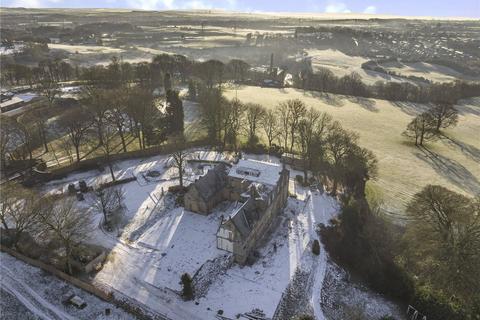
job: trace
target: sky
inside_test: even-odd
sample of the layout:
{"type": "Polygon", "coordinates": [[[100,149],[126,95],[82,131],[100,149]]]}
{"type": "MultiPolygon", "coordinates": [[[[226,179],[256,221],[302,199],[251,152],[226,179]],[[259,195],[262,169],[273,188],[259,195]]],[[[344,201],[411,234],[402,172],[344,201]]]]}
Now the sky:
{"type": "Polygon", "coordinates": [[[459,17],[480,18],[480,0],[0,0],[1,6],[12,7],[44,7],[67,8],[126,8],[150,10],[199,9],[220,9],[247,12],[295,12],[338,13],[361,13],[412,16],[459,17]]]}

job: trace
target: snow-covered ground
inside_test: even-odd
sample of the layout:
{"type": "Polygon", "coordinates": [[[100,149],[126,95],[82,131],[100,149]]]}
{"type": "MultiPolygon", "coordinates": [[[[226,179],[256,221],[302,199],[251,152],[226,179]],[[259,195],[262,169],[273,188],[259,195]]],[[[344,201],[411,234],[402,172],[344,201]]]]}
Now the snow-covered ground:
{"type": "MultiPolygon", "coordinates": [[[[318,274],[318,282],[322,283],[324,270],[320,270],[320,266],[324,266],[325,256],[314,257],[311,252],[311,241],[318,238],[315,231],[316,225],[321,222],[328,220],[338,210],[336,202],[330,197],[307,191],[308,201],[290,198],[279,226],[268,242],[260,251],[260,257],[254,265],[243,267],[236,265],[231,268],[223,275],[219,275],[209,290],[206,296],[195,301],[187,303],[189,309],[202,316],[202,319],[212,319],[218,310],[224,310],[223,315],[234,319],[237,314],[248,312],[255,308],[263,310],[267,317],[272,317],[283,294],[297,268],[318,274]]],[[[314,302],[320,304],[319,299],[314,302]]]]}
{"type": "Polygon", "coordinates": [[[28,265],[6,253],[0,252],[0,291],[1,295],[0,300],[0,318],[5,319],[41,319],[45,320],[92,319],[118,319],[126,320],[135,318],[122,310],[57,278],[35,267],[28,265]],[[88,305],[83,309],[78,309],[72,306],[61,303],[73,294],[80,296],[88,305]],[[110,316],[105,315],[105,308],[112,310],[110,316]]]}
{"type": "MultiPolygon", "coordinates": [[[[169,156],[158,156],[145,159],[128,160],[114,164],[117,178],[136,176],[137,180],[122,185],[125,195],[125,225],[115,232],[109,233],[97,227],[89,241],[109,249],[107,260],[102,270],[95,275],[94,282],[100,286],[109,288],[119,298],[127,298],[144,308],[171,319],[214,319],[220,309],[224,317],[235,319],[238,315],[260,308],[269,319],[288,306],[292,287],[299,275],[307,275],[299,281],[305,286],[301,305],[292,314],[306,311],[315,315],[316,319],[326,319],[320,302],[329,258],[322,245],[319,257],[311,253],[312,242],[318,238],[317,227],[320,222],[326,224],[339,210],[337,201],[325,194],[307,189],[297,184],[293,178],[301,172],[291,170],[290,193],[296,194],[296,198],[289,198],[287,206],[277,222],[277,226],[258,251],[257,261],[251,266],[234,265],[227,269],[214,267],[217,262],[222,266],[230,254],[216,248],[216,234],[222,216],[231,212],[233,203],[226,202],[220,203],[210,215],[206,216],[193,213],[175,205],[174,197],[167,192],[168,187],[178,184],[178,172],[170,166],[169,156]],[[180,277],[186,272],[193,276],[199,271],[209,287],[202,289],[202,296],[188,302],[183,301],[178,294],[181,290],[180,277]],[[151,179],[145,174],[153,169],[159,175],[151,179]]],[[[67,185],[83,179],[92,187],[110,179],[110,173],[93,171],[72,174],[63,179],[48,183],[44,192],[66,191],[67,185]]],[[[191,158],[207,160],[227,160],[227,155],[198,149],[191,158]]],[[[261,155],[247,155],[243,158],[279,163],[278,158],[261,155]]],[[[199,171],[187,167],[185,185],[197,179],[199,171]]],[[[92,210],[93,195],[89,194],[79,205],[83,210],[92,210]]],[[[103,214],[95,211],[95,225],[99,226],[103,214]]]]}
{"type": "MultiPolygon", "coordinates": [[[[106,247],[110,252],[104,268],[95,276],[95,282],[109,287],[117,294],[127,296],[157,312],[172,319],[213,319],[218,310],[223,310],[223,315],[233,318],[240,313],[248,312],[255,308],[262,309],[269,318],[273,315],[282,296],[297,268],[315,273],[313,286],[321,288],[326,257],[324,253],[319,257],[312,256],[310,247],[313,240],[318,238],[315,229],[318,223],[326,223],[338,209],[335,200],[324,195],[314,194],[291,181],[292,192],[297,194],[297,199],[290,199],[284,215],[278,220],[279,226],[259,251],[258,261],[251,266],[242,267],[235,265],[222,274],[212,275],[213,280],[204,297],[191,302],[184,302],[177,294],[181,289],[180,276],[187,271],[192,276],[207,262],[229,254],[216,248],[216,235],[222,214],[229,214],[231,203],[225,202],[219,205],[211,215],[204,216],[189,212],[180,207],[175,207],[174,201],[165,195],[168,187],[178,183],[176,170],[170,167],[167,155],[140,160],[121,161],[114,166],[117,178],[136,176],[137,180],[121,186],[125,192],[126,226],[117,234],[107,233],[97,227],[90,242],[106,247]],[[145,179],[145,172],[156,170],[160,175],[154,179],[145,179]]],[[[66,190],[68,184],[84,179],[88,185],[97,185],[110,179],[108,172],[89,171],[70,175],[63,179],[49,183],[46,191],[66,190]]],[[[209,160],[224,160],[226,156],[219,153],[198,150],[191,158],[209,160]]],[[[265,156],[247,155],[243,157],[278,163],[278,159],[265,156]]],[[[92,197],[87,196],[85,201],[78,204],[85,210],[91,210],[92,197]]],[[[197,177],[190,169],[187,184],[197,177]]],[[[101,214],[96,212],[96,225],[100,224],[101,214]]],[[[320,305],[319,299],[315,297],[313,303],[320,305]]],[[[291,172],[292,178],[297,173],[291,172]]]]}
{"type": "Polygon", "coordinates": [[[331,261],[329,260],[326,266],[326,274],[322,292],[322,308],[328,319],[335,320],[342,320],[348,318],[350,313],[354,312],[362,314],[367,319],[379,319],[384,316],[390,316],[396,319],[405,319],[405,315],[398,305],[386,299],[385,297],[370,290],[361,284],[350,280],[347,272],[331,261]]]}

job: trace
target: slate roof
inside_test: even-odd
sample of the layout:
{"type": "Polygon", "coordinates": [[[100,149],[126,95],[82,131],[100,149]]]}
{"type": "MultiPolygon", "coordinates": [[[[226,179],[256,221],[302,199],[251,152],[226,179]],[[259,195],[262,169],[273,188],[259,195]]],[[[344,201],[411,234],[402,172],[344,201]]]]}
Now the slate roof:
{"type": "Polygon", "coordinates": [[[207,174],[201,177],[196,181],[194,185],[202,199],[207,201],[217,194],[218,192],[222,191],[227,184],[228,180],[228,168],[224,163],[220,163],[212,169],[207,172],[207,174]]]}
{"type": "Polygon", "coordinates": [[[260,212],[256,209],[255,199],[249,198],[235,213],[230,216],[232,222],[240,233],[243,239],[247,238],[256,223],[260,218],[260,212]]]}

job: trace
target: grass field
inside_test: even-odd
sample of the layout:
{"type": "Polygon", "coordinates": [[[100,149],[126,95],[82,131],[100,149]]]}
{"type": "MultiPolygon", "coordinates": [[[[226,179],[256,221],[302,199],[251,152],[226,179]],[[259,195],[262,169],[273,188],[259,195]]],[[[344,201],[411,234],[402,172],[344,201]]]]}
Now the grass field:
{"type": "Polygon", "coordinates": [[[354,72],[358,73],[361,77],[363,82],[369,85],[373,85],[376,81],[384,81],[405,82],[406,80],[402,78],[370,70],[366,70],[361,68],[362,63],[367,62],[369,59],[358,56],[350,56],[345,54],[338,50],[326,49],[328,50],[320,50],[315,49],[306,51],[307,55],[311,58],[313,71],[316,71],[320,68],[325,68],[330,70],[338,77],[348,75],[354,72]]]}
{"type": "Polygon", "coordinates": [[[288,99],[299,98],[309,106],[330,114],[346,128],[357,132],[360,136],[360,144],[374,152],[379,160],[379,176],[371,185],[379,190],[383,197],[385,210],[396,215],[403,214],[405,206],[413,194],[428,184],[439,184],[461,193],[469,195],[480,194],[480,98],[470,99],[457,106],[460,113],[460,119],[457,127],[445,131],[445,136],[437,141],[426,144],[426,148],[418,148],[401,135],[408,123],[417,112],[424,110],[427,106],[418,104],[371,99],[365,99],[313,92],[289,88],[281,89],[250,87],[239,87],[236,94],[232,88],[225,93],[228,98],[238,97],[242,102],[255,102],[272,109],[280,102],[288,99]]]}
{"type": "Polygon", "coordinates": [[[445,82],[454,81],[459,79],[470,80],[479,80],[479,77],[472,77],[464,75],[463,74],[448,67],[439,65],[421,62],[410,63],[394,62],[389,62],[380,64],[385,70],[392,71],[400,75],[407,76],[414,76],[423,77],[429,80],[436,82],[445,82]]]}

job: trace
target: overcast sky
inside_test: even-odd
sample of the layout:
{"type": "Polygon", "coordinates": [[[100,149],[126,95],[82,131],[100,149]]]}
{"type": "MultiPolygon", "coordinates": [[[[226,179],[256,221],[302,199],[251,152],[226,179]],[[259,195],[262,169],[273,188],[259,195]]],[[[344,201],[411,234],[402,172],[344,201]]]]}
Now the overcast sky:
{"type": "Polygon", "coordinates": [[[82,8],[130,8],[150,10],[181,9],[222,9],[249,12],[316,12],[339,13],[369,13],[416,16],[457,17],[467,17],[480,18],[480,0],[210,0],[209,0],[0,0],[1,6],[20,7],[59,7],[82,8]]]}

